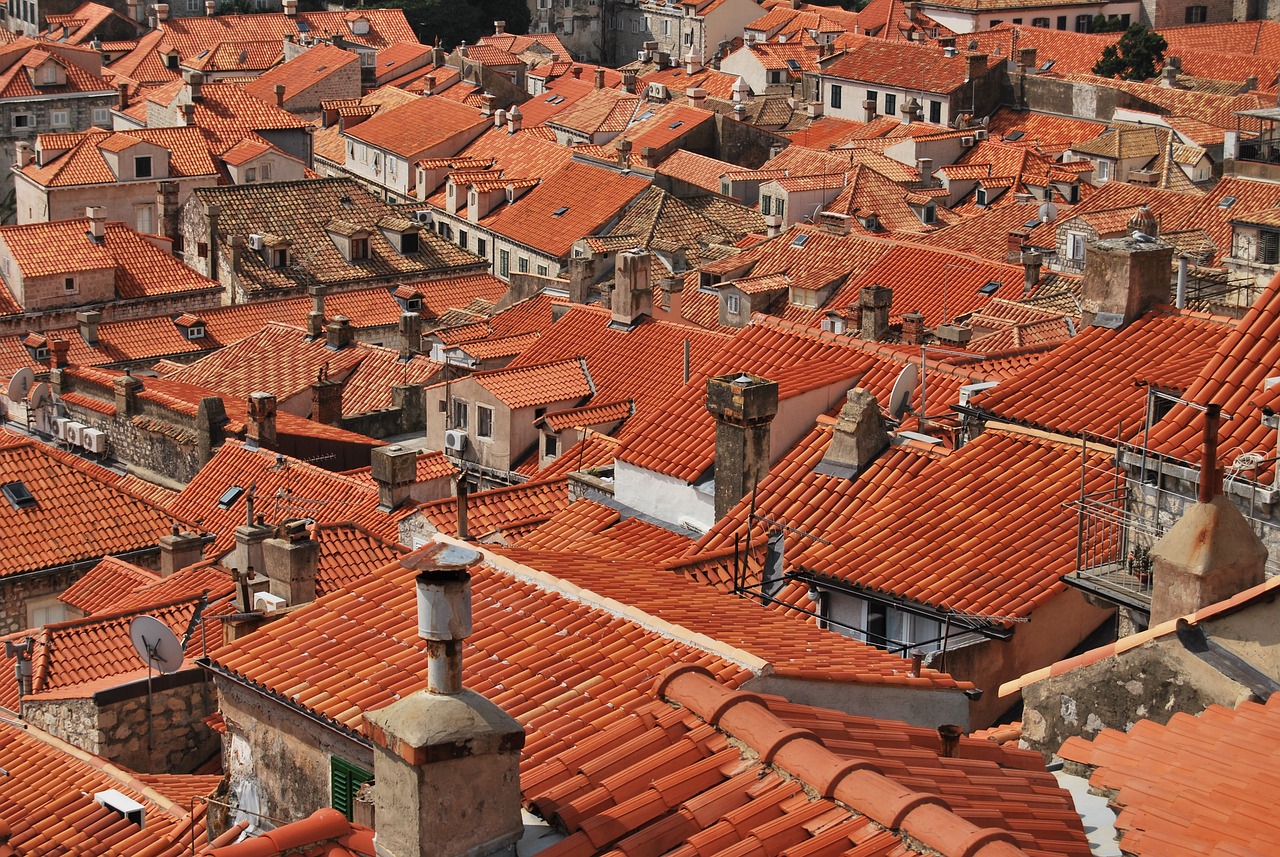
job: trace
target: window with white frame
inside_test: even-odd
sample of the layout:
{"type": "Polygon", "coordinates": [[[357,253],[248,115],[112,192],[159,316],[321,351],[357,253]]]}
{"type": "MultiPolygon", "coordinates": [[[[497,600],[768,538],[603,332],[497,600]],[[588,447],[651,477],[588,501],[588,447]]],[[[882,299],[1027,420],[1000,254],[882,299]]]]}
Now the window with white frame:
{"type": "Polygon", "coordinates": [[[726,312],[731,315],[737,315],[740,311],[740,298],[738,295],[730,294],[725,294],[725,302],[726,312]]]}
{"type": "Polygon", "coordinates": [[[94,108],[92,114],[92,121],[94,125],[106,125],[110,123],[110,110],[107,108],[94,108]]]}
{"type": "Polygon", "coordinates": [[[69,110],[54,110],[50,112],[50,119],[51,125],[55,128],[64,128],[69,127],[70,123],[69,114],[69,110]]]}
{"type": "Polygon", "coordinates": [[[1076,232],[1068,232],[1067,237],[1067,257],[1071,260],[1079,261],[1084,259],[1086,237],[1084,233],[1076,232]]]}

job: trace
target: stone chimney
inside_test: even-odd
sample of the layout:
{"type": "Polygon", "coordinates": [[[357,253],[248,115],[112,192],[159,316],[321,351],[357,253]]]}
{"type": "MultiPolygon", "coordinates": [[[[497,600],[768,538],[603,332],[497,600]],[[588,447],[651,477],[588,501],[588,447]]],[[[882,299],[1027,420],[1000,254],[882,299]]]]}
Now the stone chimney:
{"type": "Polygon", "coordinates": [[[99,343],[98,329],[102,316],[101,312],[94,310],[76,312],[76,318],[81,338],[89,345],[95,346],[99,343]]]}
{"type": "Polygon", "coordinates": [[[91,206],[86,209],[86,215],[89,220],[89,236],[92,241],[97,244],[101,244],[105,243],[106,209],[100,206],[91,206]]]}
{"type": "Polygon", "coordinates": [[[507,115],[507,129],[509,134],[515,134],[522,131],[523,115],[518,106],[513,104],[507,115]]]}
{"type": "Polygon", "coordinates": [[[164,22],[168,20],[169,14],[169,5],[164,3],[158,3],[154,7],[155,18],[157,22],[164,22]]]}
{"type": "Polygon", "coordinates": [[[622,86],[625,93],[635,95],[637,86],[637,71],[632,69],[622,71],[622,86]]]}
{"type": "Polygon", "coordinates": [[[1235,505],[1221,493],[1221,474],[1217,462],[1217,431],[1221,408],[1217,404],[1206,407],[1203,454],[1198,501],[1150,548],[1153,584],[1150,620],[1152,626],[1195,612],[1264,582],[1267,548],[1235,505]]]}
{"type": "Polygon", "coordinates": [[[408,361],[421,350],[421,317],[419,313],[413,312],[405,312],[401,314],[399,325],[399,356],[402,361],[408,361]]]}
{"type": "Polygon", "coordinates": [[[589,296],[591,286],[595,279],[595,264],[593,259],[589,257],[571,257],[569,261],[569,299],[571,303],[585,304],[589,296]]]}
{"type": "Polygon", "coordinates": [[[206,15],[211,17],[216,15],[217,4],[216,0],[206,0],[205,7],[206,15]]]}
{"type": "Polygon", "coordinates": [[[378,487],[379,497],[379,508],[384,511],[391,511],[399,507],[410,498],[411,490],[417,479],[417,451],[397,445],[378,448],[372,451],[371,470],[372,476],[378,487]]]}
{"type": "Polygon", "coordinates": [[[117,417],[124,418],[132,417],[138,413],[138,395],[143,389],[143,382],[131,375],[130,371],[126,370],[126,375],[115,378],[113,382],[114,392],[114,401],[117,417]]]}
{"type": "Polygon", "coordinates": [[[127,0],[126,4],[127,14],[130,19],[136,22],[141,23],[144,19],[144,12],[145,4],[140,0],[127,0]]]}
{"type": "Polygon", "coordinates": [[[190,127],[194,125],[194,116],[195,106],[191,103],[184,103],[179,105],[183,127],[190,127]]]}
{"type": "Polygon", "coordinates": [[[686,96],[688,100],[689,106],[699,109],[705,109],[706,100],[708,95],[707,90],[701,87],[690,87],[686,89],[686,96]]]}
{"type": "Polygon", "coordinates": [[[609,326],[615,329],[631,330],[646,316],[652,316],[651,267],[651,257],[647,251],[636,249],[617,254],[615,282],[611,303],[612,320],[609,326]]]}
{"type": "Polygon", "coordinates": [[[1023,253],[1022,249],[1026,239],[1029,237],[1029,233],[1023,229],[1016,229],[1009,232],[1007,238],[1007,244],[1006,261],[1010,263],[1016,263],[1020,261],[1023,253]]]}
{"type": "Polygon", "coordinates": [[[605,88],[605,71],[603,67],[596,66],[594,73],[594,89],[601,89],[605,88]]]}
{"type": "Polygon", "coordinates": [[[493,124],[495,128],[503,129],[506,125],[506,109],[498,108],[493,115],[493,124]]]}
{"type": "Polygon", "coordinates": [[[31,143],[27,140],[19,140],[15,142],[15,165],[21,168],[30,164],[34,161],[34,156],[31,143]]]}
{"type": "Polygon", "coordinates": [[[117,110],[125,110],[128,105],[128,84],[124,82],[118,82],[116,85],[117,99],[117,110]]]}
{"type": "Polygon", "coordinates": [[[922,157],[917,159],[917,167],[921,183],[927,185],[933,182],[933,158],[922,157]]]}
{"type": "Polygon", "coordinates": [[[202,88],[204,76],[202,72],[195,70],[189,70],[184,73],[185,82],[189,92],[190,101],[193,103],[201,101],[203,97],[202,88]]]}
{"type": "MultiPolygon", "coordinates": [[[[252,523],[247,522],[237,527],[234,533],[236,542],[232,557],[231,567],[246,574],[250,569],[260,571],[264,568],[263,553],[263,543],[274,534],[274,529],[262,522],[261,516],[255,516],[252,523]]],[[[251,503],[246,515],[254,515],[251,503]]]]}
{"type": "Polygon", "coordinates": [[[1154,303],[1169,301],[1174,247],[1159,241],[1144,241],[1128,237],[1090,242],[1087,247],[1081,302],[1083,324],[1115,329],[1125,326],[1139,317],[1154,303]]]}
{"type": "Polygon", "coordinates": [[[263,561],[263,571],[267,580],[269,593],[285,600],[287,606],[295,606],[312,602],[316,597],[317,574],[321,547],[320,542],[311,538],[306,521],[293,518],[282,523],[276,536],[265,540],[262,545],[263,561]]]}
{"type": "Polygon", "coordinates": [[[690,47],[684,58],[685,73],[691,75],[699,73],[704,69],[702,53],[696,47],[690,47]]]}
{"type": "Polygon", "coordinates": [[[326,347],[332,350],[341,350],[351,345],[354,337],[354,330],[351,325],[349,319],[340,315],[334,317],[326,326],[326,347]]]}
{"type": "Polygon", "coordinates": [[[1021,254],[1021,260],[1024,267],[1024,295],[1030,294],[1040,282],[1041,272],[1043,264],[1043,254],[1033,251],[1028,251],[1021,254]]]}
{"type": "Polygon", "coordinates": [[[326,371],[322,371],[321,375],[311,385],[312,408],[311,415],[311,420],[327,425],[336,425],[342,420],[342,407],[343,385],[341,381],[330,379],[326,371]]]}
{"type": "Polygon", "coordinates": [[[374,748],[374,791],[376,840],[379,857],[481,857],[512,853],[523,832],[519,784],[519,759],[525,736],[521,726],[491,701],[462,687],[462,644],[472,630],[469,568],[480,561],[480,554],[460,545],[432,544],[402,558],[402,567],[420,572],[416,578],[419,635],[426,641],[427,688],[365,715],[374,748]]]}
{"type": "Polygon", "coordinates": [[[160,551],[160,577],[167,577],[180,570],[203,560],[204,539],[198,533],[184,532],[175,524],[170,534],[161,538],[158,543],[160,551]]]}
{"type": "Polygon", "coordinates": [[[494,23],[494,35],[502,35],[505,33],[506,21],[504,20],[496,20],[494,23]]]}
{"type": "Polygon", "coordinates": [[[51,366],[56,369],[61,369],[70,365],[69,357],[70,343],[68,340],[61,338],[54,338],[47,343],[50,350],[50,358],[51,366]]]}
{"type": "Polygon", "coordinates": [[[284,105],[286,88],[284,84],[275,84],[273,87],[273,91],[275,102],[277,107],[283,109],[284,105]]]}
{"type": "Polygon", "coordinates": [[[627,169],[630,165],[630,159],[632,148],[632,144],[630,140],[623,138],[619,138],[615,143],[615,149],[618,154],[618,162],[620,168],[627,169]]]}
{"type": "Polygon", "coordinates": [[[903,314],[902,319],[901,344],[910,345],[919,345],[923,343],[925,334],[924,318],[922,312],[914,311],[903,314]]]}
{"type": "Polygon", "coordinates": [[[481,97],[481,115],[485,117],[491,117],[495,111],[496,97],[486,91],[481,97]]]}
{"type": "Polygon", "coordinates": [[[1018,50],[1017,56],[1019,70],[1025,73],[1032,73],[1037,67],[1037,49],[1034,47],[1026,47],[1018,50]]]}
{"type": "Polygon", "coordinates": [[[983,53],[972,53],[967,55],[967,64],[966,81],[975,81],[984,77],[987,72],[987,55],[983,53]]]}
{"type": "Polygon", "coordinates": [[[708,379],[705,406],[716,420],[715,471],[715,518],[720,520],[766,476],[770,465],[770,425],[778,410],[778,384],[763,378],[743,373],[731,373],[708,379]]]}
{"type": "Polygon", "coordinates": [[[259,391],[250,394],[248,398],[248,416],[247,433],[250,447],[258,447],[275,448],[277,439],[276,419],[277,413],[277,399],[274,394],[259,391]]]}
{"type": "Polygon", "coordinates": [[[325,335],[325,326],[326,322],[324,304],[325,287],[321,285],[312,285],[308,287],[308,291],[313,301],[313,307],[308,316],[307,323],[308,339],[313,341],[319,339],[325,335]]]}
{"type": "Polygon", "coordinates": [[[176,243],[180,237],[179,214],[179,187],[177,182],[171,181],[163,181],[158,183],[157,196],[157,224],[160,234],[176,243]]]}
{"type": "Polygon", "coordinates": [[[867,468],[877,456],[889,446],[889,438],[877,400],[871,392],[862,388],[854,388],[848,392],[847,399],[837,419],[829,449],[815,469],[820,473],[847,479],[852,479],[867,468]]]}
{"type": "Polygon", "coordinates": [[[859,295],[860,316],[861,320],[859,338],[869,341],[879,341],[888,330],[889,315],[892,304],[892,290],[879,284],[861,287],[859,295]]]}
{"type": "Polygon", "coordinates": [[[740,75],[732,85],[731,94],[732,101],[736,103],[744,103],[752,100],[753,94],[749,86],[740,75]]]}

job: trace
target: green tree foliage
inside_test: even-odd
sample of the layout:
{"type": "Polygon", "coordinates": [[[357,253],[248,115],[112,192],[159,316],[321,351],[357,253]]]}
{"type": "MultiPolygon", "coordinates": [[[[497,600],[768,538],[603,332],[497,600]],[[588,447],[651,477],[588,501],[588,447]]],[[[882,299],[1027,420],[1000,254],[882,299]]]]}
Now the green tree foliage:
{"type": "Polygon", "coordinates": [[[372,6],[401,8],[420,41],[427,44],[435,44],[437,40],[446,48],[452,48],[464,41],[470,44],[494,32],[493,21],[505,20],[507,32],[526,33],[531,18],[528,4],[523,0],[470,0],[463,2],[456,0],[380,0],[372,6]]]}
{"type": "Polygon", "coordinates": [[[1139,22],[1130,26],[1116,43],[1105,48],[1100,59],[1093,68],[1094,75],[1137,81],[1147,80],[1156,76],[1158,65],[1163,61],[1167,43],[1164,37],[1139,22]]]}
{"type": "Polygon", "coordinates": [[[1095,33],[1122,32],[1126,29],[1126,26],[1117,15],[1106,16],[1100,13],[1092,19],[1089,31],[1095,33]]]}

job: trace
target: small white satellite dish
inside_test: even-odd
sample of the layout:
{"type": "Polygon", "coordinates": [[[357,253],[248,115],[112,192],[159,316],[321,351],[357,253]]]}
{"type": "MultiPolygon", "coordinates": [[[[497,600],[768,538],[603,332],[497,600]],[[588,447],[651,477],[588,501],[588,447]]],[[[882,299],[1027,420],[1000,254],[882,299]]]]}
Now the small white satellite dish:
{"type": "Polygon", "coordinates": [[[35,385],[30,392],[29,406],[34,409],[38,409],[52,405],[52,393],[49,384],[45,382],[40,382],[35,385]]]}
{"type": "Polygon", "coordinates": [[[169,627],[155,617],[144,615],[134,618],[130,626],[130,636],[134,646],[144,664],[162,673],[174,673],[181,667],[184,657],[183,649],[177,637],[169,627]]]}
{"type": "Polygon", "coordinates": [[[1038,213],[1039,220],[1043,223],[1051,223],[1055,221],[1058,215],[1058,208],[1052,201],[1045,201],[1039,206],[1038,213]]]}
{"type": "Polygon", "coordinates": [[[20,402],[27,397],[35,383],[34,374],[29,367],[24,366],[17,369],[10,380],[6,394],[11,402],[20,402]]]}
{"type": "Polygon", "coordinates": [[[895,381],[889,396],[888,407],[889,412],[892,417],[899,420],[908,412],[911,398],[917,388],[919,379],[919,366],[914,363],[907,363],[903,368],[895,381]]]}

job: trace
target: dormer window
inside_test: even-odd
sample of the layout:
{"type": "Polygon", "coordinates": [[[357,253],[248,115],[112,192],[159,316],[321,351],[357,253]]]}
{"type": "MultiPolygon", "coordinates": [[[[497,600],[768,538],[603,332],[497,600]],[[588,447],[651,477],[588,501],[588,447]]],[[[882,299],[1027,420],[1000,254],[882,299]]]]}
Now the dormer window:
{"type": "Polygon", "coordinates": [[[36,361],[44,362],[49,360],[50,354],[49,348],[46,346],[38,346],[33,351],[33,356],[36,361]]]}
{"type": "Polygon", "coordinates": [[[184,313],[174,319],[175,325],[186,339],[190,341],[200,340],[206,337],[206,328],[202,320],[198,317],[190,313],[184,313]]]}
{"type": "Polygon", "coordinates": [[[203,339],[206,335],[206,328],[202,325],[194,325],[186,329],[186,338],[189,340],[198,340],[203,339]]]}
{"type": "Polygon", "coordinates": [[[134,174],[137,179],[149,178],[153,176],[152,156],[134,156],[134,174]]]}
{"type": "Polygon", "coordinates": [[[368,19],[362,16],[359,16],[348,22],[350,30],[353,35],[367,35],[370,31],[370,23],[368,19]]]}
{"type": "Polygon", "coordinates": [[[288,248],[280,247],[271,250],[271,266],[274,268],[285,268],[289,263],[289,252],[288,248]]]}
{"type": "Polygon", "coordinates": [[[367,237],[354,237],[350,239],[350,259],[354,261],[367,259],[369,255],[369,242],[367,237]]]}
{"type": "Polygon", "coordinates": [[[406,299],[405,306],[406,311],[415,312],[420,311],[422,307],[422,299],[419,297],[414,297],[407,300],[406,299]]]}

